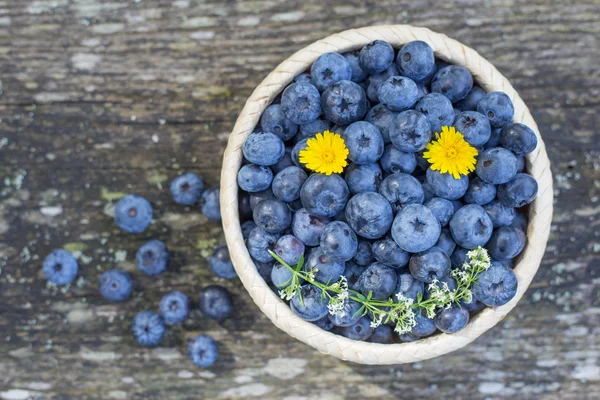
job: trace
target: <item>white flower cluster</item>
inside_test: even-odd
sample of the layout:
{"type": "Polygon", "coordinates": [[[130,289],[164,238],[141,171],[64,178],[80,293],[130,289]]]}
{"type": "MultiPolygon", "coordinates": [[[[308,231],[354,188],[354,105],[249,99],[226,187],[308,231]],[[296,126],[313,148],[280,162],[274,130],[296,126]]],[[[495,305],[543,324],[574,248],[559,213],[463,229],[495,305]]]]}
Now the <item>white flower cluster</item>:
{"type": "Polygon", "coordinates": [[[469,270],[481,271],[486,270],[490,267],[491,261],[489,256],[487,250],[481,247],[475,249],[468,252],[466,256],[470,259],[468,263],[463,264],[463,268],[469,270]]]}
{"type": "Polygon", "coordinates": [[[470,275],[466,270],[462,269],[454,269],[456,270],[452,270],[451,274],[453,278],[457,281],[457,283],[466,285],[469,283],[470,279],[470,275]]]}
{"type": "Polygon", "coordinates": [[[345,307],[346,302],[349,298],[348,285],[347,280],[345,276],[341,276],[340,280],[330,286],[331,290],[340,290],[336,297],[330,297],[328,304],[329,313],[332,315],[337,315],[343,318],[346,314],[345,307]]]}
{"type": "Polygon", "coordinates": [[[441,288],[437,285],[439,282],[436,278],[429,284],[428,288],[431,300],[438,306],[446,308],[450,308],[451,304],[454,303],[456,292],[449,289],[448,285],[445,281],[441,288]]]}

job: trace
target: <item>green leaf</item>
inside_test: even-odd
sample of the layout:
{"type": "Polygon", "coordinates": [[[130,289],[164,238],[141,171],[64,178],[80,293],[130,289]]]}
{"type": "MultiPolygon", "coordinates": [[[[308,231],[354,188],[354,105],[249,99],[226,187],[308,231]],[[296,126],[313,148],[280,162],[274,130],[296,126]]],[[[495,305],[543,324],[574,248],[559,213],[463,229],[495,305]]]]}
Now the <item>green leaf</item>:
{"type": "Polygon", "coordinates": [[[363,304],[354,314],[352,317],[352,318],[356,318],[359,314],[365,310],[365,306],[363,304]]]}
{"type": "Polygon", "coordinates": [[[302,269],[304,265],[304,253],[301,254],[295,269],[298,271],[302,270],[302,269]]]}

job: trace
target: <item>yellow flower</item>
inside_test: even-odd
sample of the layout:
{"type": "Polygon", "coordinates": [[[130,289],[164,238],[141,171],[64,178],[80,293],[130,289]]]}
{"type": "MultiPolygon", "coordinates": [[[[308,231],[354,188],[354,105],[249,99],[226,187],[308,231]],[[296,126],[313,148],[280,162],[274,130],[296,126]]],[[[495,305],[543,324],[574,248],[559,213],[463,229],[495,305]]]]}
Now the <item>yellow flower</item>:
{"type": "Polygon", "coordinates": [[[307,140],[307,144],[306,149],[299,151],[299,161],[309,169],[321,174],[330,175],[333,173],[342,173],[344,168],[347,164],[346,158],[349,152],[342,137],[339,135],[326,130],[323,134],[319,133],[313,138],[307,140]]]}
{"type": "Polygon", "coordinates": [[[431,165],[430,169],[451,174],[456,179],[460,179],[460,175],[466,175],[470,172],[475,170],[476,159],[475,158],[478,154],[478,150],[466,142],[462,134],[453,127],[443,126],[440,133],[436,133],[436,140],[428,143],[426,147],[427,151],[423,152],[423,156],[431,165]]]}

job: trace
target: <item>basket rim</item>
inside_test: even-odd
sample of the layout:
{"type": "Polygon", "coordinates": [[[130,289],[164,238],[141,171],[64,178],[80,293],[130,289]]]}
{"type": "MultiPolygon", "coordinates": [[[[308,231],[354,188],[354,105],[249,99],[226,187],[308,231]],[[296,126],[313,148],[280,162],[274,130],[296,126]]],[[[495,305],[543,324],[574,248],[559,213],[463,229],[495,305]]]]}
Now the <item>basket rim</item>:
{"type": "Polygon", "coordinates": [[[439,356],[461,348],[473,341],[500,321],[513,309],[526,291],[538,269],[544,253],[550,230],[553,202],[552,178],[549,161],[539,129],[527,107],[510,83],[497,69],[474,50],[453,39],[425,28],[403,25],[385,25],[352,29],[329,36],[301,49],[276,67],[256,88],[247,101],[234,126],[223,157],[220,200],[223,227],[232,262],[245,288],[264,314],[279,328],[293,337],[313,347],[323,353],[332,355],[340,359],[365,364],[399,364],[419,361],[439,356]],[[538,181],[538,196],[530,206],[527,233],[528,242],[514,269],[519,283],[517,294],[509,303],[497,308],[487,307],[472,318],[464,329],[454,334],[439,333],[433,336],[413,342],[389,344],[381,344],[352,340],[324,330],[296,316],[286,304],[267,285],[256,269],[244,243],[239,219],[237,173],[241,165],[243,144],[248,135],[253,131],[262,113],[280,91],[297,75],[305,71],[320,54],[335,51],[341,53],[357,49],[376,39],[388,41],[395,49],[412,40],[423,40],[432,47],[436,56],[453,64],[465,66],[472,73],[475,81],[487,91],[504,91],[512,100],[516,110],[513,121],[526,124],[533,130],[538,138],[538,147],[526,157],[528,173],[538,181]]]}

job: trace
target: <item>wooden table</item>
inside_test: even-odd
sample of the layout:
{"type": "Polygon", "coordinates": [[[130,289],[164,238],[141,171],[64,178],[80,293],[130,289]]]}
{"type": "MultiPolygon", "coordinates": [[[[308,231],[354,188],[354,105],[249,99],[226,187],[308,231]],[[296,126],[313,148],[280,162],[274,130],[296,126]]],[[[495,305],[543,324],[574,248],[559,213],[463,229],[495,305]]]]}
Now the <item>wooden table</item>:
{"type": "Polygon", "coordinates": [[[255,398],[293,399],[436,398],[593,399],[600,398],[600,255],[600,102],[600,2],[593,0],[576,1],[576,5],[546,0],[413,2],[377,1],[329,1],[105,0],[0,0],[0,253],[0,399],[144,399],[255,398]],[[208,222],[197,209],[175,205],[168,192],[169,181],[182,171],[196,171],[211,185],[218,184],[222,152],[236,116],[254,87],[283,59],[314,40],[348,28],[381,23],[410,23],[448,34],[479,51],[510,79],[532,110],[546,141],[555,174],[557,202],[551,239],[542,266],[526,296],[508,318],[467,348],[441,358],[411,365],[370,367],[349,364],[321,354],[274,328],[247,296],[239,281],[219,281],[207,270],[207,256],[224,238],[219,224],[208,222]],[[218,325],[195,311],[182,328],[170,329],[160,348],[145,350],[136,345],[129,331],[131,317],[140,310],[155,309],[162,294],[178,288],[194,298],[199,289],[215,281],[233,292],[236,316],[218,325]],[[110,216],[113,201],[126,193],[142,194],[152,202],[156,216],[153,225],[141,235],[128,235],[118,230],[110,216]],[[66,290],[49,287],[41,274],[41,261],[52,249],[62,247],[77,252],[81,278],[66,290]],[[142,276],[134,264],[135,249],[150,238],[164,239],[173,254],[169,272],[154,278],[142,276]],[[108,304],[97,293],[100,272],[117,266],[133,274],[136,292],[126,304],[108,304]],[[212,335],[221,343],[222,355],[215,366],[205,371],[194,367],[185,356],[185,340],[202,332],[212,335]]]}

